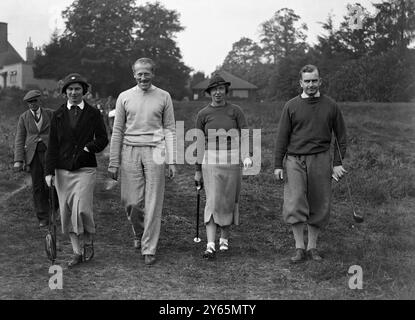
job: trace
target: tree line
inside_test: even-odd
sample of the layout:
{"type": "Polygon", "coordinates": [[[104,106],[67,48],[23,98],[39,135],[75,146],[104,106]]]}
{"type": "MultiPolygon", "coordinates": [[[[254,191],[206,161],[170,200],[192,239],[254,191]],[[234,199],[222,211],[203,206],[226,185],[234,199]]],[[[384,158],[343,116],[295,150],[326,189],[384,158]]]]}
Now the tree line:
{"type": "MultiPolygon", "coordinates": [[[[219,67],[256,85],[259,89],[257,94],[259,99],[276,100],[287,100],[298,93],[298,71],[304,64],[311,63],[319,66],[323,80],[323,90],[338,101],[409,101],[415,97],[415,50],[410,48],[415,36],[415,0],[388,0],[378,4],[373,4],[374,14],[358,3],[350,5],[339,27],[335,28],[331,14],[325,22],[321,22],[322,32],[314,46],[307,43],[307,26],[292,9],[283,8],[275,12],[270,19],[260,24],[260,36],[258,42],[245,37],[232,44],[232,49],[219,67]]],[[[184,64],[180,50],[175,39],[176,35],[184,30],[177,11],[167,9],[158,2],[137,6],[135,0],[118,0],[115,5],[113,0],[76,0],[62,13],[66,26],[63,34],[54,33],[50,41],[43,49],[43,54],[35,58],[35,77],[61,79],[70,72],[77,72],[87,75],[95,91],[103,95],[114,95],[134,84],[130,67],[137,57],[148,56],[157,62],[156,85],[168,90],[176,100],[191,95],[189,87],[205,79],[203,72],[196,72],[190,77],[192,69],[184,64]]]]}
{"type": "Polygon", "coordinates": [[[245,37],[234,43],[231,50],[220,67],[258,86],[260,99],[286,100],[298,93],[298,72],[303,65],[310,63],[319,66],[324,85],[323,90],[338,101],[409,101],[415,97],[415,50],[409,48],[415,36],[415,1],[407,0],[392,0],[373,5],[375,10],[374,14],[358,3],[348,6],[348,13],[344,17],[338,29],[334,27],[333,16],[329,15],[326,21],[321,23],[324,34],[320,35],[316,44],[311,47],[306,41],[307,24],[301,23],[301,19],[292,9],[284,8],[277,11],[272,18],[260,24],[260,38],[258,43],[245,37]]]}
{"type": "Polygon", "coordinates": [[[53,33],[50,43],[43,47],[43,54],[37,57],[34,62],[34,72],[36,77],[43,78],[53,78],[57,80],[64,78],[68,73],[77,72],[87,76],[89,82],[93,84],[93,91],[105,96],[116,95],[134,84],[131,67],[136,59],[143,56],[153,58],[157,63],[156,69],[157,77],[155,84],[172,93],[173,98],[180,99],[186,94],[185,90],[191,69],[183,63],[180,49],[175,40],[176,34],[184,29],[179,20],[179,13],[173,10],[168,10],[158,2],[137,6],[135,0],[75,0],[62,14],[66,26],[63,34],[53,33]]]}

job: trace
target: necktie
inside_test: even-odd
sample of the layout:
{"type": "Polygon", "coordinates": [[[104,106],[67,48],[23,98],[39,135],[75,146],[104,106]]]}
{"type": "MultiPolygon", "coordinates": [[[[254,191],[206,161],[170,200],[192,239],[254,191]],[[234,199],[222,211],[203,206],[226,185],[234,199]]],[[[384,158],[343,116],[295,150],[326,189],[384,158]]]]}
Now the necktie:
{"type": "Polygon", "coordinates": [[[72,111],[75,117],[77,117],[78,113],[78,109],[80,108],[76,105],[72,105],[71,107],[71,111],[72,111]]]}
{"type": "Polygon", "coordinates": [[[40,117],[40,112],[36,111],[34,116],[36,124],[38,121],[39,123],[40,117]]]}

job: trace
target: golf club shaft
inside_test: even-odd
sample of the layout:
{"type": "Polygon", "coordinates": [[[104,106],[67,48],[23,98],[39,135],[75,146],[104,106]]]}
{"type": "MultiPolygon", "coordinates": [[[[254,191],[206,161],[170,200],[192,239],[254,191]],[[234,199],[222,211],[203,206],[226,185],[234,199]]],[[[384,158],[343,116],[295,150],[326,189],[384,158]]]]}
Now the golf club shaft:
{"type": "Polygon", "coordinates": [[[131,218],[131,216],[128,216],[127,218],[129,221],[131,225],[133,233],[135,238],[137,237],[136,234],[136,233],[133,222],[131,218]]]}
{"type": "Polygon", "coordinates": [[[197,193],[197,211],[196,215],[197,213],[196,222],[196,237],[198,240],[199,236],[199,217],[200,201],[200,191],[198,188],[197,193]]]}
{"type": "MultiPolygon", "coordinates": [[[[345,174],[346,187],[347,187],[349,197],[353,212],[355,213],[355,209],[354,204],[351,193],[350,186],[348,180],[347,174],[345,174]]],[[[338,141],[336,136],[335,140],[337,148],[338,154],[339,152],[339,157],[341,165],[343,166],[343,162],[341,153],[338,141]]]]}

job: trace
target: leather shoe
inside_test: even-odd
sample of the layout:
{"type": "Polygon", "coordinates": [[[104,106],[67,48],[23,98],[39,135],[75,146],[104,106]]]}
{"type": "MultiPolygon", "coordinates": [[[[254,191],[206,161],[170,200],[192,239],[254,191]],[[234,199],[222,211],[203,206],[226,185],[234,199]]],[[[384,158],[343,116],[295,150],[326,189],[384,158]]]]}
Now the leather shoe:
{"type": "Polygon", "coordinates": [[[144,255],[144,261],[146,265],[150,265],[154,264],[156,260],[155,255],[146,254],[148,255],[144,255]]]}
{"type": "Polygon", "coordinates": [[[306,259],[306,254],[305,249],[297,248],[294,256],[290,258],[291,263],[297,263],[304,262],[306,259]]]}
{"type": "Polygon", "coordinates": [[[216,251],[209,247],[209,248],[206,249],[208,250],[205,250],[202,256],[204,259],[211,260],[215,259],[216,253],[216,251]]]}
{"type": "Polygon", "coordinates": [[[74,266],[79,264],[83,262],[83,255],[81,254],[74,254],[71,261],[68,262],[68,268],[74,267],[74,266]]]}
{"type": "Polygon", "coordinates": [[[323,259],[318,252],[318,250],[316,249],[309,249],[307,252],[310,259],[316,261],[321,261],[323,259]]]}

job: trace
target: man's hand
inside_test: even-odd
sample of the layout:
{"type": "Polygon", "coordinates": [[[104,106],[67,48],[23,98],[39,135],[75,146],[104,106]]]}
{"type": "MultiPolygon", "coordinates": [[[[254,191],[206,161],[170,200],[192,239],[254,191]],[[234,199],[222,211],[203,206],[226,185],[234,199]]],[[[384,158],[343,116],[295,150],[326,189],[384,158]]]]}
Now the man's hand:
{"type": "Polygon", "coordinates": [[[168,177],[171,179],[173,179],[176,175],[177,170],[175,165],[174,164],[170,164],[168,167],[168,177]]]}
{"type": "Polygon", "coordinates": [[[108,174],[110,178],[114,180],[118,180],[118,168],[114,167],[109,167],[108,170],[108,174]]]}
{"type": "Polygon", "coordinates": [[[244,159],[243,164],[245,170],[251,168],[253,164],[252,160],[248,157],[244,159]]]}
{"type": "Polygon", "coordinates": [[[200,171],[196,171],[195,174],[194,180],[198,183],[199,183],[203,180],[202,176],[202,172],[200,171]]]}
{"type": "Polygon", "coordinates": [[[344,169],[342,165],[338,166],[335,166],[333,167],[332,178],[337,181],[339,181],[347,171],[344,169]]]}
{"type": "Polygon", "coordinates": [[[16,172],[22,171],[23,169],[23,163],[21,162],[15,162],[13,167],[13,171],[16,172]]]}
{"type": "Polygon", "coordinates": [[[53,185],[54,185],[54,176],[52,175],[47,175],[45,178],[46,183],[49,188],[53,185]]]}
{"type": "Polygon", "coordinates": [[[274,174],[278,180],[283,180],[283,169],[275,169],[274,172],[274,174]]]}

